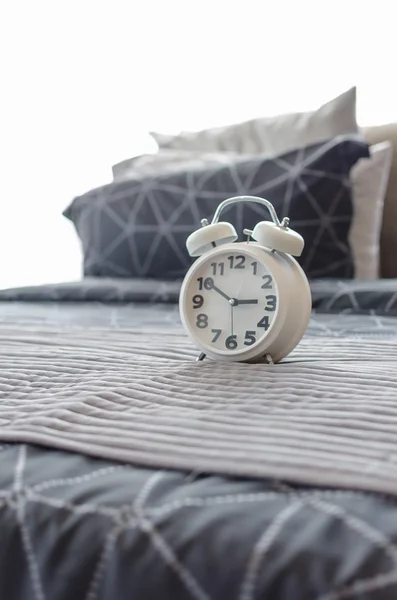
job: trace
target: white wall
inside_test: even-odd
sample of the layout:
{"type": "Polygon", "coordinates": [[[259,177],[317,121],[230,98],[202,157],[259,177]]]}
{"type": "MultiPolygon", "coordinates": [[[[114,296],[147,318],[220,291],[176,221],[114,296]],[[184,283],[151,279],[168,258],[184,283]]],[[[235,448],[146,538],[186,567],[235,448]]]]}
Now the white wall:
{"type": "Polygon", "coordinates": [[[227,123],[256,116],[312,109],[355,83],[358,88],[358,119],[362,126],[397,120],[397,87],[395,81],[395,29],[393,3],[385,0],[369,3],[353,0],[326,2],[277,0],[269,1],[239,0],[142,0],[116,1],[84,0],[14,1],[0,5],[0,287],[72,279],[80,276],[80,249],[72,227],[60,214],[74,195],[111,179],[111,164],[134,154],[153,149],[147,130],[177,131],[227,123]]]}

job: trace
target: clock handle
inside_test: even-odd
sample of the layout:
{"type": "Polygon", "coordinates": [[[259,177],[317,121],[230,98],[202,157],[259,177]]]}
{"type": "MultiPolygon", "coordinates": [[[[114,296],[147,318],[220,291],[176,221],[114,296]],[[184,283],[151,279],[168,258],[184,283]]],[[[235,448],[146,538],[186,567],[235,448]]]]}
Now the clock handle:
{"type": "Polygon", "coordinates": [[[279,220],[276,212],[271,202],[263,198],[255,196],[246,196],[242,196],[232,197],[225,200],[220,203],[217,208],[212,219],[211,224],[218,223],[220,215],[224,208],[232,204],[240,202],[252,202],[256,203],[261,204],[267,207],[270,213],[272,219],[275,224],[280,227],[288,227],[289,221],[286,217],[281,223],[279,220]]]}

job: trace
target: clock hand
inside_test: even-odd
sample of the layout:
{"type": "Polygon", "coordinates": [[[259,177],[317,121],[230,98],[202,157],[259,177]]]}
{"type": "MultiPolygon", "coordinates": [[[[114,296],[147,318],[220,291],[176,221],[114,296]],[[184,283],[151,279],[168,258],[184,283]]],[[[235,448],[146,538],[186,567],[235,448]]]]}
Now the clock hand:
{"type": "Polygon", "coordinates": [[[212,284],[211,289],[213,289],[222,296],[229,301],[231,300],[231,297],[230,297],[221,290],[214,284],[212,284]]]}
{"type": "Polygon", "coordinates": [[[243,275],[240,280],[240,284],[236,295],[234,299],[235,301],[235,306],[237,306],[240,302],[238,299],[238,297],[240,293],[244,283],[247,275],[245,271],[244,275],[243,275]]]}
{"type": "Polygon", "coordinates": [[[240,300],[236,300],[236,305],[247,304],[258,304],[258,299],[238,299],[240,300]]]}

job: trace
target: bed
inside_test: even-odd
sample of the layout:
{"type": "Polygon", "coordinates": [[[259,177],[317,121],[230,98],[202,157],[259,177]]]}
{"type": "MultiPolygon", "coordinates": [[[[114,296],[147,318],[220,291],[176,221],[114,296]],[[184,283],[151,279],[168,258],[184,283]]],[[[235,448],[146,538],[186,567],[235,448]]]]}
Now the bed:
{"type": "Polygon", "coordinates": [[[123,280],[91,277],[82,282],[1,291],[0,401],[0,597],[24,599],[169,598],[290,599],[394,598],[397,591],[397,442],[395,437],[397,366],[397,281],[368,282],[321,280],[312,282],[314,312],[307,335],[294,353],[279,366],[219,365],[194,361],[197,353],[180,327],[177,303],[180,281],[123,280]]]}
{"type": "MultiPolygon", "coordinates": [[[[153,134],[160,149],[157,154],[131,158],[113,167],[114,181],[74,199],[63,214],[73,221],[82,244],[84,264],[83,281],[0,291],[0,600],[121,600],[125,598],[185,600],[290,600],[395,599],[397,595],[397,312],[396,211],[397,137],[396,124],[359,131],[356,119],[356,91],[354,87],[313,112],[279,116],[174,136],[153,134]],[[306,240],[301,264],[310,280],[314,308],[308,331],[296,349],[278,365],[197,362],[197,352],[182,329],[177,306],[181,280],[190,264],[185,247],[186,236],[227,197],[242,194],[265,196],[306,240]]],[[[226,216],[240,232],[258,222],[258,213],[233,208],[226,216]]]]}

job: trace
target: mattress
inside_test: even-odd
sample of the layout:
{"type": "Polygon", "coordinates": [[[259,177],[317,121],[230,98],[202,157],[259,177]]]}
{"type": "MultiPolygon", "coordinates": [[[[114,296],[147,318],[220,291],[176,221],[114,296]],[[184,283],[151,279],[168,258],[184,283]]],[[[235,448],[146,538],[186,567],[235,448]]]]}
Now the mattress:
{"type": "Polygon", "coordinates": [[[179,283],[89,279],[80,283],[0,291],[0,599],[128,598],[283,599],[395,598],[397,591],[397,455],[395,402],[397,377],[397,281],[392,280],[372,283],[319,281],[312,284],[314,310],[308,333],[296,351],[280,365],[234,365],[232,372],[213,362],[195,363],[196,351],[181,330],[177,307],[179,283]]]}

